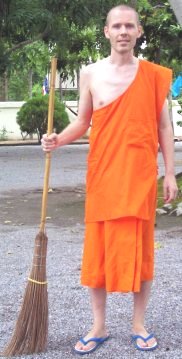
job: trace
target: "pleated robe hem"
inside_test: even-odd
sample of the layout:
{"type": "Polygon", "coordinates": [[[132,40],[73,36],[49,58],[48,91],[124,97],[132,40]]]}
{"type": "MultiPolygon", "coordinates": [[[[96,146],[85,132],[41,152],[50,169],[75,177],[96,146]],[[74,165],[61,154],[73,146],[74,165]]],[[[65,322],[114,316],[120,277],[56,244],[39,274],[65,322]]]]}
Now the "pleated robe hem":
{"type": "Polygon", "coordinates": [[[95,284],[95,282],[90,281],[90,279],[83,278],[81,281],[81,285],[85,287],[87,287],[93,289],[105,289],[107,293],[139,293],[140,291],[142,282],[147,281],[153,281],[154,277],[154,276],[149,277],[151,278],[144,279],[141,281],[139,286],[133,289],[134,288],[127,288],[129,289],[123,288],[119,288],[121,287],[115,288],[108,288],[103,285],[95,284]]]}
{"type": "Polygon", "coordinates": [[[152,281],[154,276],[154,250],[153,221],[143,221],[133,217],[134,218],[122,218],[104,222],[88,223],[86,227],[81,276],[81,285],[93,288],[103,288],[108,292],[121,292],[125,293],[132,292],[140,292],[142,281],[152,281]]]}

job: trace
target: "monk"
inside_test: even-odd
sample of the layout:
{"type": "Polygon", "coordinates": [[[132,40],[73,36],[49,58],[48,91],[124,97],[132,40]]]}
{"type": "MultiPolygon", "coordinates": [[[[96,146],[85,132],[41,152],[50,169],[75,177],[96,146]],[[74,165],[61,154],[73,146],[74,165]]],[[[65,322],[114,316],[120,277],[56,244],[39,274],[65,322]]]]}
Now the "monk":
{"type": "Polygon", "coordinates": [[[59,134],[44,135],[42,141],[43,151],[51,151],[80,137],[88,130],[91,121],[90,146],[88,158],[88,168],[86,184],[86,200],[85,219],[86,227],[81,279],[82,285],[89,287],[93,313],[93,325],[89,333],[78,341],[74,348],[75,352],[82,355],[93,352],[110,337],[105,323],[106,301],[107,292],[134,292],[134,304],[132,334],[133,341],[137,349],[145,351],[156,349],[157,345],[157,340],[155,336],[147,331],[144,325],[144,319],[154,273],[154,223],[156,203],[157,175],[157,156],[159,143],[164,158],[165,166],[165,176],[163,186],[164,202],[169,203],[177,197],[177,187],[174,172],[174,161],[173,136],[166,99],[170,87],[172,76],[171,70],[144,60],[140,60],[134,56],[134,48],[137,40],[141,35],[142,31],[138,15],[134,9],[125,5],[120,5],[111,9],[108,13],[104,32],[111,45],[111,52],[110,56],[88,66],[82,70],[80,82],[80,97],[78,119],[59,134]]]}

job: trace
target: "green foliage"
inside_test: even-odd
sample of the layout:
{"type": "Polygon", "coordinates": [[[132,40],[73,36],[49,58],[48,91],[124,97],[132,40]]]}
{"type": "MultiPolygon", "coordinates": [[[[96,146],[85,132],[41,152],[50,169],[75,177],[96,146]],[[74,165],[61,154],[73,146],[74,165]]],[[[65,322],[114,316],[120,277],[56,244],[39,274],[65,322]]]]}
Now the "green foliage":
{"type": "Polygon", "coordinates": [[[21,49],[18,49],[14,52],[13,52],[11,56],[12,64],[13,65],[9,66],[9,71],[13,72],[14,70],[19,71],[29,70],[30,69],[44,76],[48,68],[49,63],[51,55],[49,50],[46,44],[41,40],[31,44],[25,45],[27,46],[21,49]]]}
{"type": "Polygon", "coordinates": [[[63,97],[64,101],[77,101],[78,99],[78,92],[74,90],[66,90],[65,92],[64,90],[63,97]]]}
{"type": "Polygon", "coordinates": [[[42,86],[39,84],[35,84],[34,86],[33,84],[32,93],[32,97],[36,97],[37,96],[42,95],[42,86]]]}
{"type": "Polygon", "coordinates": [[[138,9],[140,13],[141,22],[143,26],[144,30],[144,34],[142,38],[138,44],[139,48],[137,49],[139,53],[142,53],[147,59],[159,64],[173,68],[176,75],[181,67],[182,69],[182,44],[181,40],[182,36],[182,28],[178,23],[168,1],[149,0],[144,0],[142,1],[138,1],[138,9]],[[143,50],[141,47],[141,42],[144,42],[145,40],[146,46],[143,50]]]}
{"type": "MultiPolygon", "coordinates": [[[[6,71],[11,83],[11,77],[17,76],[17,83],[20,79],[20,85],[23,80],[23,75],[28,78],[30,69],[33,74],[33,85],[42,83],[42,81],[49,68],[50,58],[53,54],[57,55],[59,60],[58,65],[62,78],[65,79],[70,75],[74,81],[75,71],[79,70],[82,64],[86,64],[108,55],[110,51],[110,46],[108,41],[104,38],[103,29],[107,12],[114,6],[120,4],[122,0],[77,0],[73,1],[67,0],[0,0],[0,75],[6,71]]],[[[177,23],[176,19],[168,1],[156,0],[123,0],[122,3],[124,3],[135,6],[140,15],[142,25],[144,29],[144,34],[137,44],[135,52],[137,55],[141,54],[149,60],[153,61],[172,68],[176,76],[182,68],[182,29],[177,23]],[[143,49],[144,42],[146,45],[143,49]]],[[[15,84],[10,84],[11,88],[10,98],[13,99],[19,91],[21,85],[16,88],[15,84]]],[[[26,99],[30,93],[31,84],[29,83],[25,89],[24,97],[20,99],[26,99]]]]}
{"type": "Polygon", "coordinates": [[[29,42],[33,42],[37,38],[41,38],[40,34],[43,34],[50,21],[50,14],[44,6],[43,1],[35,0],[1,0],[0,5],[0,47],[1,51],[0,72],[4,72],[4,70],[7,66],[11,65],[11,56],[12,52],[18,49],[23,46],[29,42]]]}
{"type": "MultiPolygon", "coordinates": [[[[42,41],[38,41],[38,42],[28,45],[24,48],[13,53],[11,58],[13,63],[9,67],[8,76],[9,74],[8,98],[9,100],[20,101],[25,101],[34,94],[35,90],[33,90],[32,86],[36,85],[41,88],[44,77],[47,72],[50,60],[50,54],[46,45],[42,41]]],[[[37,93],[41,94],[41,89],[37,93]]]]}
{"type": "Polygon", "coordinates": [[[28,90],[29,92],[27,77],[28,79],[28,73],[22,72],[22,73],[15,71],[14,71],[9,80],[8,93],[8,100],[13,101],[26,101],[29,97],[28,90]]]}
{"type": "Polygon", "coordinates": [[[57,40],[57,54],[59,59],[58,63],[58,67],[61,71],[61,76],[64,80],[70,76],[74,79],[75,75],[75,71],[79,70],[84,62],[84,64],[87,64],[90,62],[95,62],[99,56],[99,52],[96,46],[97,38],[97,30],[96,26],[86,27],[82,29],[78,29],[80,28],[74,24],[72,24],[68,31],[67,35],[68,37],[66,41],[60,42],[60,39],[57,40]]]}
{"type": "MultiPolygon", "coordinates": [[[[39,143],[43,134],[47,132],[48,110],[48,103],[49,95],[44,96],[38,96],[31,99],[26,102],[21,108],[17,114],[17,122],[20,127],[21,133],[32,134],[38,134],[38,139],[39,143]]],[[[69,123],[68,115],[66,113],[64,104],[62,103],[55,97],[54,120],[54,130],[58,133],[64,129],[69,123]]]]}

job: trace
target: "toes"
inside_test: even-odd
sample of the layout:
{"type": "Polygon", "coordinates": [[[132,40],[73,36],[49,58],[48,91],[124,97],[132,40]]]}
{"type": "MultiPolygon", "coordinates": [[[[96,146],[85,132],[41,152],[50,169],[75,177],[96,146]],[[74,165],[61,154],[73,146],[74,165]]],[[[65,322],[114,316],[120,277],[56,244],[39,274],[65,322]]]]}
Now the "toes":
{"type": "Polygon", "coordinates": [[[158,343],[157,342],[155,338],[148,339],[150,340],[145,341],[140,338],[138,338],[137,341],[137,345],[142,348],[149,348],[154,346],[158,343]]]}
{"type": "Polygon", "coordinates": [[[150,339],[152,340],[147,341],[147,345],[148,347],[152,347],[153,346],[157,344],[155,343],[157,343],[155,339],[150,339]]]}
{"type": "Polygon", "coordinates": [[[74,349],[77,350],[81,350],[81,347],[77,345],[75,345],[74,349]]]}
{"type": "Polygon", "coordinates": [[[137,343],[140,347],[146,347],[149,345],[143,341],[144,340],[139,339],[137,343]]]}
{"type": "Polygon", "coordinates": [[[84,346],[83,349],[85,351],[93,349],[94,346],[90,344],[91,345],[84,346]]]}
{"type": "Polygon", "coordinates": [[[90,350],[95,346],[90,342],[89,344],[85,345],[80,342],[77,342],[75,346],[76,351],[77,350],[84,351],[90,350]]]}
{"type": "Polygon", "coordinates": [[[77,342],[75,346],[75,349],[78,350],[83,350],[84,346],[81,342],[77,342]]]}

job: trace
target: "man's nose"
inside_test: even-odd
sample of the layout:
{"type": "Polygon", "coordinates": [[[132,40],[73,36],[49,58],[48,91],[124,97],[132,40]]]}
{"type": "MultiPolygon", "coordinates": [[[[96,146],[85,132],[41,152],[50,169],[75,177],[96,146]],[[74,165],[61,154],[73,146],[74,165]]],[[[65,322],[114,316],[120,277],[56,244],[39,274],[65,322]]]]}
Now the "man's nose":
{"type": "Polygon", "coordinates": [[[122,25],[120,29],[120,34],[126,34],[127,33],[127,29],[125,25],[122,25]]]}

